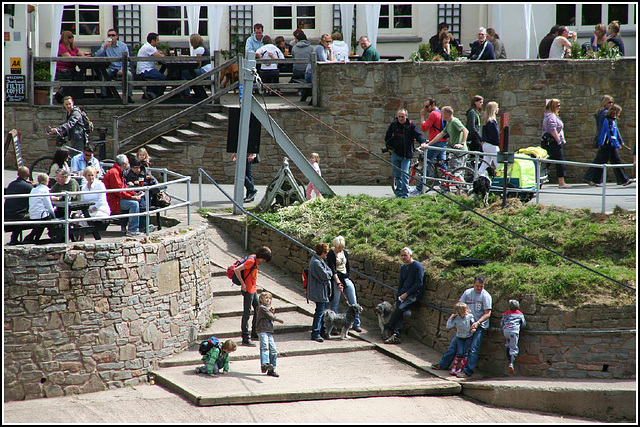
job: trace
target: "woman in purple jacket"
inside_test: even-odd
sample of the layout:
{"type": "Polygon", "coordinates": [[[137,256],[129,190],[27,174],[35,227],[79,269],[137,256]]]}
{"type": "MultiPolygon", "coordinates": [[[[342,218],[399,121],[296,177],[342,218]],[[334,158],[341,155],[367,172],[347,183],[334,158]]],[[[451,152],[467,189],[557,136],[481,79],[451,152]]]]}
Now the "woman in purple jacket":
{"type": "MultiPolygon", "coordinates": [[[[563,123],[558,115],[561,102],[557,99],[550,99],[546,104],[542,126],[543,134],[541,138],[541,147],[547,151],[550,159],[564,161],[563,147],[566,142],[563,131],[563,123]]],[[[566,173],[564,164],[556,164],[556,168],[558,183],[558,188],[571,188],[571,185],[565,183],[565,177],[566,173]]]]}

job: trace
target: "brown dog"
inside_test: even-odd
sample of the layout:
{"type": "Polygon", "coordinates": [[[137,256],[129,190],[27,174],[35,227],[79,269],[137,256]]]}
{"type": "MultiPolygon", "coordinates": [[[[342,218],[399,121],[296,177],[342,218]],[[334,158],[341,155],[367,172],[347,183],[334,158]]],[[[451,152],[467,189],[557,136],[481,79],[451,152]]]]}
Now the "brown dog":
{"type": "Polygon", "coordinates": [[[230,65],[224,69],[220,73],[220,79],[221,87],[223,88],[239,80],[239,71],[238,64],[236,63],[230,65]],[[224,79],[224,84],[223,82],[224,79]]]}

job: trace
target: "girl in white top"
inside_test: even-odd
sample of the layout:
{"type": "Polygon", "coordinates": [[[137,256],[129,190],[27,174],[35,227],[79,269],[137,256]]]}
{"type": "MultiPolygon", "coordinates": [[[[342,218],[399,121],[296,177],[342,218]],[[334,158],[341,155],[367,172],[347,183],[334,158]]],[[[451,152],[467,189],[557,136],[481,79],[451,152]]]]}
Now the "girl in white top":
{"type": "MultiPolygon", "coordinates": [[[[312,166],[319,176],[321,176],[321,173],[319,165],[319,157],[318,153],[311,153],[309,160],[312,166]]],[[[306,197],[308,201],[312,198],[312,192],[315,192],[316,196],[322,198],[323,196],[315,186],[310,182],[309,182],[306,188],[306,197]]]]}
{"type": "Polygon", "coordinates": [[[571,42],[567,39],[571,37],[573,41],[576,41],[577,36],[575,32],[570,32],[566,27],[562,27],[562,31],[559,36],[556,37],[552,43],[549,54],[549,59],[561,59],[566,56],[570,56],[571,42]]]}
{"type": "MultiPolygon", "coordinates": [[[[52,196],[47,197],[29,197],[29,216],[31,220],[36,220],[47,219],[55,216],[54,208],[52,204],[52,196]]],[[[49,194],[50,190],[48,186],[49,176],[45,173],[40,173],[37,177],[37,182],[38,184],[29,194],[49,194]]]]}
{"type": "MultiPolygon", "coordinates": [[[[87,192],[81,195],[81,200],[84,202],[90,202],[94,204],[88,208],[91,217],[106,217],[110,215],[110,210],[105,193],[98,193],[98,191],[106,190],[104,183],[96,178],[97,174],[97,170],[93,166],[89,166],[82,172],[86,182],[82,187],[81,191],[87,192]]],[[[85,227],[88,226],[88,222],[81,222],[80,224],[85,227]]]]}

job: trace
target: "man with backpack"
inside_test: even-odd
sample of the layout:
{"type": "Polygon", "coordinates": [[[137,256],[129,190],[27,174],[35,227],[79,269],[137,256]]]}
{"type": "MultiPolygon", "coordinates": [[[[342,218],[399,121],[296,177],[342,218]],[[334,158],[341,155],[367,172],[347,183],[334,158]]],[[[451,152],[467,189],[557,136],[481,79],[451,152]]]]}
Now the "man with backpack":
{"type": "Polygon", "coordinates": [[[89,142],[89,133],[93,125],[79,107],[75,106],[71,96],[67,96],[63,98],[63,106],[67,113],[66,118],[66,122],[62,125],[55,128],[50,128],[45,132],[50,136],[58,135],[68,137],[71,141],[70,146],[79,151],[83,150],[84,146],[89,142]]]}
{"type": "Polygon", "coordinates": [[[243,313],[241,322],[242,340],[242,345],[254,347],[257,345],[251,340],[258,338],[256,327],[256,312],[259,306],[257,291],[257,281],[258,265],[262,262],[270,262],[272,255],[270,248],[264,246],[259,248],[256,252],[248,257],[234,269],[234,274],[240,284],[243,297],[243,313]],[[248,324],[252,307],[254,311],[250,335],[248,324]]]}

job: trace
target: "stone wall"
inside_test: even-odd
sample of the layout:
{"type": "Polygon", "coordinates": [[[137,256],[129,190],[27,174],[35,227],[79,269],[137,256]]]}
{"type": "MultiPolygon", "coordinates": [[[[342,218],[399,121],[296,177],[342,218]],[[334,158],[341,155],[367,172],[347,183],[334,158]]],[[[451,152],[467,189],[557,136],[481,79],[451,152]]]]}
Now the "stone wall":
{"type": "MultiPolygon", "coordinates": [[[[560,378],[635,378],[636,366],[636,333],[624,331],[636,328],[636,306],[609,307],[596,305],[587,305],[574,309],[567,309],[550,304],[538,304],[532,294],[521,300],[521,308],[527,320],[527,328],[520,336],[520,354],[516,360],[519,375],[560,378]],[[620,330],[613,333],[601,332],[606,330],[620,330]]],[[[406,323],[407,333],[424,344],[440,352],[445,351],[455,333],[455,329],[449,330],[445,328],[448,315],[426,305],[421,305],[412,310],[412,315],[406,323]]],[[[310,254],[289,240],[265,227],[250,226],[249,248],[254,250],[263,245],[274,248],[272,262],[299,277],[301,270],[309,265],[310,254]]],[[[485,336],[480,352],[479,370],[496,375],[505,374],[507,363],[503,333],[498,329],[502,313],[508,310],[509,296],[501,296],[494,293],[492,314],[490,320],[491,329],[485,336]]],[[[450,312],[463,291],[450,284],[430,276],[428,264],[425,268],[425,291],[422,301],[441,307],[450,312]]],[[[350,255],[351,267],[395,288],[398,282],[400,262],[373,261],[350,255]]],[[[353,274],[352,278],[356,286],[359,303],[365,308],[365,315],[373,317],[373,307],[383,301],[395,302],[395,292],[353,274]]],[[[224,229],[240,241],[244,239],[244,225],[242,221],[211,214],[210,221],[224,229]]],[[[486,289],[491,293],[491,283],[487,283],[486,289]]],[[[470,269],[470,284],[474,274],[470,269]]]]}
{"type": "Polygon", "coordinates": [[[86,243],[4,248],[4,400],[17,400],[85,393],[140,384],[159,359],[185,350],[209,319],[211,312],[210,265],[204,226],[183,235],[172,235],[148,241],[126,241],[111,243],[86,243]]]}
{"type": "MultiPolygon", "coordinates": [[[[384,135],[399,106],[408,108],[411,120],[418,120],[423,101],[428,97],[435,98],[439,106],[451,105],[456,116],[463,119],[472,97],[477,94],[485,97],[485,102],[498,101],[501,113],[510,114],[510,150],[539,145],[545,100],[558,97],[562,103],[560,115],[565,125],[566,144],[565,157],[569,161],[592,162],[597,151],[593,146],[595,127],[593,115],[599,108],[600,95],[611,94],[624,110],[619,123],[621,133],[628,147],[633,147],[636,141],[636,58],[624,58],[615,61],[603,60],[518,60],[415,63],[411,62],[347,63],[319,64],[319,108],[306,110],[312,115],[362,146],[357,146],[299,109],[270,109],[269,112],[303,153],[319,152],[323,176],[329,184],[388,184],[391,180],[391,167],[370,155],[368,149],[377,154],[384,143],[384,135]]],[[[197,168],[202,167],[221,183],[233,183],[234,165],[226,151],[226,132],[218,132],[200,140],[192,140],[182,153],[155,157],[152,165],[176,170],[177,159],[181,170],[197,179],[197,168]]],[[[23,154],[28,165],[39,156],[52,153],[55,149],[53,141],[48,142],[43,132],[44,126],[61,124],[65,117],[62,107],[5,106],[5,132],[16,126],[23,134],[23,154]]],[[[261,163],[253,169],[255,181],[264,184],[271,181],[281,166],[284,153],[263,127],[261,135],[261,163]]],[[[179,111],[181,107],[162,105],[146,111],[142,116],[125,122],[121,135],[128,136],[179,111]]],[[[112,116],[133,108],[119,106],[85,106],[96,126],[106,126],[112,138],[112,116]]],[[[579,181],[586,170],[568,166],[568,182],[579,181]]],[[[202,108],[190,118],[202,120],[205,114],[219,107],[202,108]]],[[[631,151],[624,149],[618,151],[624,163],[632,163],[631,151]]],[[[10,149],[4,163],[14,164],[13,154],[10,149]]],[[[298,179],[305,180],[294,164],[291,168],[298,179]]],[[[552,166],[548,172],[554,180],[556,170],[552,166]]],[[[627,169],[630,175],[635,177],[635,170],[627,169]]],[[[175,124],[184,123],[189,119],[182,119],[175,124]]]]}

